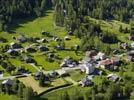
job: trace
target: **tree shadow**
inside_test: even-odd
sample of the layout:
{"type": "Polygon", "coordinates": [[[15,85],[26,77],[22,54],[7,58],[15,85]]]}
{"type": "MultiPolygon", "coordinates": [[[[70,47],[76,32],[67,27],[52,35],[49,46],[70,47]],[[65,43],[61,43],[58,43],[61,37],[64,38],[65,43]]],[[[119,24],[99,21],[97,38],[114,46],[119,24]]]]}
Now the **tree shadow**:
{"type": "Polygon", "coordinates": [[[39,96],[36,97],[35,96],[33,100],[49,100],[46,98],[42,98],[39,96]]]}
{"type": "Polygon", "coordinates": [[[10,27],[7,28],[7,32],[12,33],[16,33],[16,29],[22,27],[24,26],[20,25],[25,23],[26,24],[30,22],[35,20],[37,18],[41,18],[47,16],[49,16],[47,15],[53,11],[49,11],[53,9],[49,9],[49,10],[45,12],[45,14],[40,17],[35,16],[31,16],[22,18],[14,19],[13,20],[8,26],[10,27]]]}

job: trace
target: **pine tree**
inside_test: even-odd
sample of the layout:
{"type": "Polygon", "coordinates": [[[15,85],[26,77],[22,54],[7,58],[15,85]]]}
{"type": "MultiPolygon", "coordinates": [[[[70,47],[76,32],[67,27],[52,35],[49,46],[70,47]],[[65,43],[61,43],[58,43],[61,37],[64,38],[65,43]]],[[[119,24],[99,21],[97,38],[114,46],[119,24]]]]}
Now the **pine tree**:
{"type": "Polygon", "coordinates": [[[42,74],[39,79],[39,86],[43,87],[45,84],[45,76],[46,75],[42,74]]]}

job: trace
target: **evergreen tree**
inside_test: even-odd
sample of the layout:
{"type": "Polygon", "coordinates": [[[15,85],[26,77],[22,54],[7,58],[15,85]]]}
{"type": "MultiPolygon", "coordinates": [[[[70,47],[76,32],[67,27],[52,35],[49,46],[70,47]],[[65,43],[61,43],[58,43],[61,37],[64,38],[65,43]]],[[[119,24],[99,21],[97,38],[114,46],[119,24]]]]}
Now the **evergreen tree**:
{"type": "Polygon", "coordinates": [[[45,83],[45,75],[43,74],[42,73],[39,79],[39,86],[43,87],[45,83]]]}

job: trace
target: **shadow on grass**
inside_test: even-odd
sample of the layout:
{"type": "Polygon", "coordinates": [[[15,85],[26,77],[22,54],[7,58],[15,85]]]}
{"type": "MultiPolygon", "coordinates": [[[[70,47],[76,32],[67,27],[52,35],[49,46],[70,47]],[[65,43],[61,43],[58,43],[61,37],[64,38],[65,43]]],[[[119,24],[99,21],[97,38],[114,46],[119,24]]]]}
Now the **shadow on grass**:
{"type": "Polygon", "coordinates": [[[49,100],[46,98],[42,98],[39,96],[36,97],[35,96],[33,100],[49,100]]]}
{"type": "Polygon", "coordinates": [[[47,15],[52,12],[51,10],[53,9],[48,9],[48,11],[46,11],[46,13],[40,17],[35,16],[31,16],[23,18],[14,19],[11,24],[7,25],[9,26],[7,30],[7,32],[12,33],[16,33],[15,30],[16,32],[16,28],[24,27],[20,24],[24,24],[25,22],[25,24],[30,22],[36,19],[37,18],[41,18],[45,16],[49,16],[47,15]]]}

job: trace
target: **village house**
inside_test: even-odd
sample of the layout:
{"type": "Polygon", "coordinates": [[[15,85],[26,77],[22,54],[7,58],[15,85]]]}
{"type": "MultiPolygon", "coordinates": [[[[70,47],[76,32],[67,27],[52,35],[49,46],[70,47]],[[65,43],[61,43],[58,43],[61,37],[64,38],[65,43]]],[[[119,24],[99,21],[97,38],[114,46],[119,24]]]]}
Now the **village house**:
{"type": "Polygon", "coordinates": [[[115,81],[119,80],[119,76],[115,74],[111,73],[113,74],[109,74],[107,77],[110,81],[117,82],[115,81]]]}
{"type": "Polygon", "coordinates": [[[132,42],[131,45],[131,49],[134,49],[134,42],[132,42]]]}
{"type": "Polygon", "coordinates": [[[38,43],[38,42],[40,39],[41,38],[35,37],[29,37],[28,40],[29,42],[38,43]]]}
{"type": "Polygon", "coordinates": [[[36,72],[34,76],[35,80],[39,80],[40,78],[41,75],[42,77],[43,73],[44,72],[39,71],[37,72],[36,72]]]}
{"type": "Polygon", "coordinates": [[[119,54],[121,52],[117,49],[114,49],[112,52],[114,55],[119,54]]]}
{"type": "Polygon", "coordinates": [[[35,80],[39,80],[42,75],[44,75],[44,80],[46,81],[50,81],[49,77],[42,72],[40,70],[39,72],[35,73],[34,78],[35,80]]]}
{"type": "Polygon", "coordinates": [[[95,56],[94,55],[94,59],[97,61],[106,59],[106,55],[104,53],[100,52],[95,56]]]}
{"type": "Polygon", "coordinates": [[[27,71],[24,67],[21,66],[17,68],[16,71],[18,74],[30,73],[28,69],[27,71]]]}
{"type": "Polygon", "coordinates": [[[45,46],[39,46],[38,49],[43,52],[45,52],[49,51],[49,48],[45,46]]]}
{"type": "Polygon", "coordinates": [[[56,45],[55,48],[57,50],[64,50],[64,48],[62,46],[58,45],[56,45]]]}
{"type": "Polygon", "coordinates": [[[71,40],[69,36],[65,36],[64,39],[65,40],[71,40]]]}
{"type": "Polygon", "coordinates": [[[90,76],[87,76],[80,81],[79,82],[79,83],[82,87],[89,86],[93,85],[92,78],[92,76],[88,77],[90,76]]]}
{"type": "Polygon", "coordinates": [[[17,40],[21,43],[27,42],[28,38],[23,34],[19,36],[18,35],[17,40]]]}
{"type": "Polygon", "coordinates": [[[25,62],[28,63],[36,63],[36,61],[32,58],[28,56],[27,55],[24,59],[25,62]]]}
{"type": "Polygon", "coordinates": [[[60,67],[76,67],[77,65],[77,61],[76,61],[72,58],[68,56],[67,58],[66,56],[60,65],[60,67]]]}
{"type": "Polygon", "coordinates": [[[47,36],[51,33],[47,32],[46,32],[42,30],[41,34],[47,36]]]}
{"type": "Polygon", "coordinates": [[[62,70],[58,70],[55,72],[57,72],[59,76],[68,76],[69,75],[68,72],[63,69],[62,70]]]}
{"type": "Polygon", "coordinates": [[[74,32],[70,31],[69,30],[68,35],[73,35],[73,33],[74,32]]]}
{"type": "Polygon", "coordinates": [[[92,64],[97,62],[92,58],[88,57],[86,57],[81,61],[79,61],[79,64],[88,63],[92,63],[92,64]]]}
{"type": "Polygon", "coordinates": [[[95,67],[92,63],[88,62],[86,62],[84,63],[79,65],[81,69],[81,71],[86,73],[87,74],[91,74],[95,71],[95,67]]]}
{"type": "Polygon", "coordinates": [[[53,53],[49,53],[48,56],[49,59],[51,59],[55,57],[55,54],[53,53]]]}
{"type": "Polygon", "coordinates": [[[97,55],[97,52],[94,50],[90,50],[92,51],[86,51],[86,56],[87,58],[91,58],[97,55]]]}
{"type": "Polygon", "coordinates": [[[43,38],[42,40],[41,38],[41,43],[48,43],[49,41],[47,39],[43,38]]]}
{"type": "Polygon", "coordinates": [[[129,47],[128,43],[119,43],[119,46],[120,48],[125,50],[129,48],[129,47]]]}
{"type": "Polygon", "coordinates": [[[127,52],[128,58],[130,61],[134,61],[134,50],[130,50],[132,51],[127,52]]]}
{"type": "Polygon", "coordinates": [[[24,48],[20,45],[22,44],[15,43],[14,42],[10,44],[12,50],[13,49],[21,49],[24,48]]]}
{"type": "Polygon", "coordinates": [[[34,47],[29,46],[25,48],[25,52],[33,53],[37,51],[33,48],[34,47]]]}
{"type": "Polygon", "coordinates": [[[58,72],[54,71],[52,71],[48,73],[48,76],[52,78],[54,78],[58,76],[59,75],[58,72]]]}
{"type": "Polygon", "coordinates": [[[109,59],[104,60],[99,62],[100,67],[106,69],[104,68],[109,68],[112,64],[111,60],[109,59]]]}
{"type": "Polygon", "coordinates": [[[37,42],[35,38],[31,37],[29,37],[28,40],[28,42],[31,42],[36,43],[37,42]]]}
{"type": "Polygon", "coordinates": [[[13,80],[9,79],[5,80],[1,83],[4,85],[11,86],[13,86],[14,82],[13,80]]]}
{"type": "Polygon", "coordinates": [[[129,38],[130,41],[134,41],[134,35],[130,35],[129,38]]]}
{"type": "Polygon", "coordinates": [[[53,40],[57,42],[62,40],[58,37],[56,35],[55,37],[54,35],[53,40]]]}
{"type": "Polygon", "coordinates": [[[80,48],[80,46],[76,44],[75,46],[74,44],[74,49],[77,50],[81,49],[80,48]]]}
{"type": "Polygon", "coordinates": [[[116,57],[113,57],[110,59],[103,60],[99,62],[99,66],[102,68],[108,69],[117,70],[118,67],[116,66],[119,66],[120,62],[120,58],[116,57]]]}
{"type": "Polygon", "coordinates": [[[67,12],[64,8],[63,13],[64,11],[64,16],[68,15],[67,14],[67,12]]]}
{"type": "Polygon", "coordinates": [[[11,49],[10,49],[6,52],[8,53],[12,56],[18,56],[19,55],[18,51],[11,49]]]}

